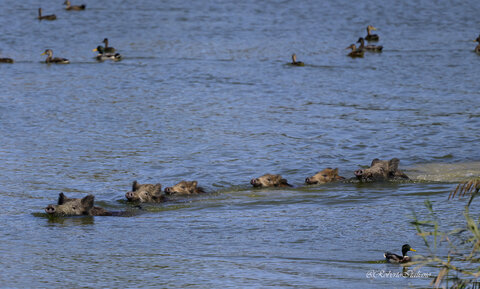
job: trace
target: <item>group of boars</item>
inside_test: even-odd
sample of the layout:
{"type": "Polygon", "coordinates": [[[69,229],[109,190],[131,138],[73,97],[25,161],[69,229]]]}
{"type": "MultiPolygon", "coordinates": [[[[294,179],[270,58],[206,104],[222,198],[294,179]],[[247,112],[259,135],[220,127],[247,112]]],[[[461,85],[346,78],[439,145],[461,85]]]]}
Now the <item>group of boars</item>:
{"type": "MultiPolygon", "coordinates": [[[[374,159],[368,168],[356,170],[354,173],[355,177],[347,179],[339,175],[338,169],[327,168],[304,180],[306,185],[315,185],[336,182],[374,182],[397,181],[408,181],[410,178],[398,169],[399,159],[394,158],[390,160],[384,160],[374,159]]],[[[182,181],[171,187],[166,187],[162,193],[162,184],[141,184],[134,180],[131,191],[125,194],[127,201],[135,204],[146,203],[160,203],[175,199],[178,196],[185,197],[207,193],[202,187],[199,187],[197,181],[182,181]]],[[[103,208],[94,206],[94,195],[88,195],[83,198],[68,198],[64,193],[60,193],[57,204],[48,205],[44,211],[50,216],[118,216],[125,215],[121,212],[111,212],[103,208]]],[[[253,178],[249,183],[255,188],[277,188],[294,187],[287,180],[280,175],[276,174],[266,174],[257,178],[253,178]]]]}

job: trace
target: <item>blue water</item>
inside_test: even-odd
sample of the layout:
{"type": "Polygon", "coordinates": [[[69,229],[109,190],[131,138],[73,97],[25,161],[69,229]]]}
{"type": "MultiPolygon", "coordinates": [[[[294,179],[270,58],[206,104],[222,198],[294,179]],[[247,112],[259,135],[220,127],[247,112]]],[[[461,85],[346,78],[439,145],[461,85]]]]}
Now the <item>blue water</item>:
{"type": "MultiPolygon", "coordinates": [[[[446,229],[462,225],[463,202],[446,200],[459,181],[480,174],[480,114],[479,57],[473,51],[478,34],[480,1],[399,3],[394,1],[193,1],[83,1],[86,11],[66,12],[59,1],[7,1],[0,11],[0,57],[12,57],[15,64],[0,64],[0,174],[3,180],[0,190],[0,221],[4,224],[0,240],[0,287],[98,288],[113,287],[217,288],[262,287],[289,288],[372,288],[399,287],[426,288],[431,278],[365,278],[370,270],[402,271],[399,267],[382,263],[385,249],[400,253],[401,245],[408,243],[424,256],[427,249],[411,224],[413,211],[426,218],[425,200],[431,200],[446,229]],[[326,167],[338,167],[341,175],[348,178],[374,158],[387,159],[400,158],[400,167],[415,181],[401,184],[333,184],[305,187],[303,179],[326,167]],[[196,180],[212,194],[176,202],[133,208],[122,201],[133,180],[170,186],[182,180],[196,180]],[[55,203],[60,191],[72,198],[95,194],[96,204],[111,210],[135,210],[134,216],[122,218],[111,217],[47,219],[40,214],[48,204],[55,203]],[[351,59],[344,48],[366,34],[366,25],[376,26],[384,53],[367,55],[362,59],[351,59]],[[282,174],[296,188],[279,190],[252,190],[249,179],[268,173],[282,174]],[[106,37],[124,58],[121,62],[96,62],[92,50],[106,37]],[[47,48],[72,62],[67,65],[47,65],[40,54],[47,48]],[[37,21],[36,16],[40,4],[44,14],[57,14],[57,21],[37,21]],[[288,66],[292,52],[306,67],[288,66]]],[[[435,268],[421,268],[421,272],[439,273],[435,268]]]]}

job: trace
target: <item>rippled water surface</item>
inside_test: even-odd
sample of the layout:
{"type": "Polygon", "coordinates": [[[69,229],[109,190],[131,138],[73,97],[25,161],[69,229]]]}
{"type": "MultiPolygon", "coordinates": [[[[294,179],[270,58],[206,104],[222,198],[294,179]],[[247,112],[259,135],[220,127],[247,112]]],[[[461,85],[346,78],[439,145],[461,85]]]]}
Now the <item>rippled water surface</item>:
{"type": "MultiPolygon", "coordinates": [[[[463,203],[445,200],[458,181],[480,174],[480,86],[478,81],[480,57],[473,52],[479,32],[479,1],[354,1],[85,1],[87,11],[65,12],[61,1],[6,1],[0,11],[0,57],[14,57],[15,64],[0,64],[0,177],[0,220],[3,225],[0,241],[0,287],[99,288],[236,288],[247,287],[341,288],[428,287],[430,278],[365,278],[370,269],[400,272],[401,268],[383,263],[384,250],[399,252],[402,244],[409,243],[421,254],[427,250],[411,223],[412,210],[425,217],[424,200],[430,200],[446,227],[461,226],[463,203]],[[389,159],[399,157],[401,167],[414,181],[409,183],[364,185],[348,183],[304,187],[305,178],[326,167],[338,167],[342,176],[352,177],[355,170],[370,163],[373,158],[389,159]],[[122,201],[133,180],[170,186],[183,180],[196,180],[212,194],[180,201],[136,208],[122,201]],[[43,207],[56,201],[60,191],[74,198],[94,193],[97,205],[116,211],[134,211],[131,217],[44,218],[43,207]],[[364,59],[350,59],[345,48],[365,34],[366,25],[375,25],[385,52],[365,55],[364,59]],[[248,180],[266,173],[280,174],[296,187],[282,190],[253,190],[248,180]],[[106,37],[124,58],[121,62],[96,63],[92,50],[106,37]],[[56,56],[70,58],[70,65],[46,65],[41,53],[49,47],[56,56]],[[39,22],[36,18],[40,4],[46,14],[56,13],[58,20],[39,22]],[[288,66],[293,52],[306,67],[288,66]]],[[[432,268],[422,268],[423,272],[438,272],[432,268]]]]}

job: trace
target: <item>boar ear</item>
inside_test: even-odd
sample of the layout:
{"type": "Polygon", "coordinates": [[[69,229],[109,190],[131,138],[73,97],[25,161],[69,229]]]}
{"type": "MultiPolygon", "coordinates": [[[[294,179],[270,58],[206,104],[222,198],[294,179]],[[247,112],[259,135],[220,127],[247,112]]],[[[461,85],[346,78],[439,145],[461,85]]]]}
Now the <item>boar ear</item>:
{"type": "Polygon", "coordinates": [[[336,176],[338,175],[338,168],[335,168],[333,171],[333,175],[336,176]]]}
{"type": "Polygon", "coordinates": [[[197,181],[192,181],[192,186],[197,187],[198,183],[197,181]]]}
{"type": "Polygon", "coordinates": [[[87,196],[81,199],[81,204],[87,209],[93,208],[94,204],[94,196],[92,195],[87,195],[87,196]]]}
{"type": "Polygon", "coordinates": [[[397,171],[398,169],[399,161],[401,161],[397,158],[394,158],[389,161],[389,171],[394,172],[392,171],[397,171]]]}
{"type": "Polygon", "coordinates": [[[162,185],[159,183],[158,182],[155,186],[155,191],[156,193],[160,193],[162,192],[161,188],[162,190],[162,185]]]}
{"type": "Polygon", "coordinates": [[[139,185],[137,181],[135,181],[137,180],[133,181],[132,187],[132,191],[136,191],[138,189],[139,185]]]}
{"type": "Polygon", "coordinates": [[[61,193],[59,194],[58,203],[56,204],[60,205],[64,204],[68,198],[63,194],[65,193],[61,193]]]}
{"type": "Polygon", "coordinates": [[[378,158],[374,158],[376,159],[372,160],[371,166],[374,166],[376,163],[381,162],[378,158]]]}

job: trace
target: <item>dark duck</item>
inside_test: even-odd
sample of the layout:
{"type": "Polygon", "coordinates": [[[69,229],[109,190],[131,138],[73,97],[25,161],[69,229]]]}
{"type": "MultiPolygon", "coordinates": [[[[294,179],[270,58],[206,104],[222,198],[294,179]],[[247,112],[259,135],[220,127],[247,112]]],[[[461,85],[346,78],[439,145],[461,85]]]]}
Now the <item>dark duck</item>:
{"type": "Polygon", "coordinates": [[[385,252],[384,254],[384,258],[385,256],[387,262],[397,264],[402,263],[406,263],[411,261],[411,259],[407,254],[408,251],[417,251],[409,246],[411,245],[406,244],[402,246],[402,256],[389,252],[385,252]]]}

